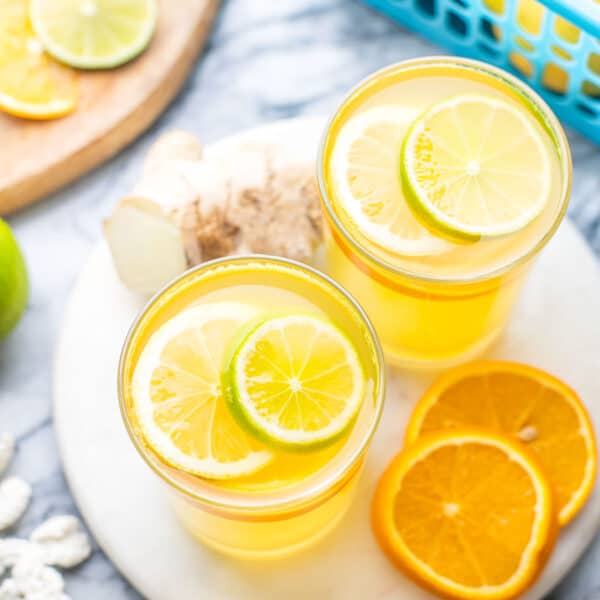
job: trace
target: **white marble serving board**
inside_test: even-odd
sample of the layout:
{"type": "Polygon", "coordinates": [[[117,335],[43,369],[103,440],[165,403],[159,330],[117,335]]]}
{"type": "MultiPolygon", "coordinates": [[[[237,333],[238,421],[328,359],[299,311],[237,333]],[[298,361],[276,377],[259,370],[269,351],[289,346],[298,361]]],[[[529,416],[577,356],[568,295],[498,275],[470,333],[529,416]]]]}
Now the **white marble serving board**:
{"type": "MultiPolygon", "coordinates": [[[[390,371],[385,411],[368,458],[355,503],[336,531],[314,549],[284,560],[264,563],[246,563],[223,557],[197,544],[175,521],[166,502],[160,482],[136,454],[121,423],[116,392],[116,375],[119,352],[128,327],[145,300],[130,293],[118,281],[106,246],[102,242],[94,251],[72,293],[56,356],[54,385],[55,425],[66,476],[81,512],[100,545],[128,579],[148,600],[415,600],[431,598],[396,571],[382,555],[370,531],[368,513],[373,487],[385,464],[400,449],[404,427],[412,406],[433,376],[390,371]]],[[[566,380],[581,394],[596,424],[600,423],[600,272],[593,256],[573,226],[567,221],[541,256],[532,273],[506,333],[487,356],[527,362],[549,370],[566,380]]],[[[323,120],[307,119],[281,122],[251,130],[209,146],[207,154],[227,154],[242,144],[268,141],[293,160],[314,161],[323,120]]],[[[524,598],[538,600],[559,581],[591,541],[600,523],[600,485],[575,522],[563,531],[552,557],[536,586],[524,598]]]]}

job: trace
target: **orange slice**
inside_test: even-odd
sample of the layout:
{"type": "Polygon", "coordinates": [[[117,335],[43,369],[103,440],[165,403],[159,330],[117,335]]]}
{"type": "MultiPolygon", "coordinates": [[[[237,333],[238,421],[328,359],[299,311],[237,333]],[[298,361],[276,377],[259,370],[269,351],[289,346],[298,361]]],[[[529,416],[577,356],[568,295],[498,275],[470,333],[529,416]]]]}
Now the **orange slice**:
{"type": "Polygon", "coordinates": [[[529,587],[539,574],[554,545],[558,529],[556,512],[552,489],[534,455],[518,443],[492,432],[465,429],[440,432],[425,436],[396,456],[383,474],[376,491],[372,509],[372,523],[376,537],[389,558],[411,578],[436,594],[455,599],[513,599],[529,587]]]}
{"type": "Polygon", "coordinates": [[[0,109],[15,116],[40,120],[60,117],[73,111],[76,107],[78,94],[76,76],[74,71],[56,62],[44,52],[42,44],[35,35],[30,24],[26,0],[2,0],[0,4],[0,109]]]}
{"type": "Polygon", "coordinates": [[[426,393],[416,406],[408,426],[406,438],[410,443],[422,434],[442,429],[475,426],[502,431],[530,447],[537,455],[555,489],[559,508],[559,520],[561,525],[568,523],[582,507],[593,489],[597,468],[597,453],[594,432],[589,416],[577,394],[563,382],[548,373],[527,365],[498,361],[477,361],[452,370],[443,375],[426,393]]]}

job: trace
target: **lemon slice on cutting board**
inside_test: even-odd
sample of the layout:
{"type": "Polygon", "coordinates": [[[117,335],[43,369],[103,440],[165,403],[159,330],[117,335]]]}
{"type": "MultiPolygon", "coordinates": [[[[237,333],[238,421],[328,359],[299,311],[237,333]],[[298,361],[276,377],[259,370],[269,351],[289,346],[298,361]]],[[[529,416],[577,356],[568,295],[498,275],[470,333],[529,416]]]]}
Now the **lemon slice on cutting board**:
{"type": "Polygon", "coordinates": [[[66,115],[76,108],[78,96],[77,75],[71,70],[56,62],[45,52],[42,44],[32,29],[29,19],[26,0],[4,0],[0,5],[0,110],[15,116],[38,120],[52,119],[66,115]]]}
{"type": "Polygon", "coordinates": [[[257,316],[258,308],[235,302],[222,302],[191,307],[165,323],[151,337],[141,354],[133,374],[132,383],[133,408],[145,440],[164,461],[191,474],[214,479],[224,479],[251,474],[271,461],[272,455],[261,444],[239,427],[226,405],[221,390],[221,367],[225,350],[242,325],[257,316]]]}
{"type": "Polygon", "coordinates": [[[297,314],[269,319],[254,328],[234,351],[224,375],[225,394],[231,410],[241,425],[266,444],[290,450],[312,450],[327,446],[340,438],[353,423],[363,401],[365,390],[365,376],[356,349],[347,337],[333,324],[312,315],[297,314]]]}
{"type": "Polygon", "coordinates": [[[30,0],[30,14],[33,27],[48,52],[58,60],[74,67],[86,69],[100,69],[117,67],[135,58],[148,46],[155,29],[158,10],[156,0],[30,0]]]}
{"type": "Polygon", "coordinates": [[[452,248],[451,244],[444,239],[435,236],[415,218],[405,199],[399,176],[399,156],[404,138],[411,124],[420,114],[418,110],[394,105],[384,105],[369,109],[349,119],[343,126],[334,145],[329,169],[334,190],[334,197],[356,228],[371,242],[391,252],[411,256],[440,254],[452,248]]]}
{"type": "Polygon", "coordinates": [[[551,189],[551,172],[548,151],[533,117],[523,109],[494,98],[477,95],[460,95],[436,104],[415,121],[406,137],[402,150],[401,169],[407,199],[416,215],[432,230],[459,240],[472,240],[509,234],[524,228],[540,214],[548,202],[551,189]]]}

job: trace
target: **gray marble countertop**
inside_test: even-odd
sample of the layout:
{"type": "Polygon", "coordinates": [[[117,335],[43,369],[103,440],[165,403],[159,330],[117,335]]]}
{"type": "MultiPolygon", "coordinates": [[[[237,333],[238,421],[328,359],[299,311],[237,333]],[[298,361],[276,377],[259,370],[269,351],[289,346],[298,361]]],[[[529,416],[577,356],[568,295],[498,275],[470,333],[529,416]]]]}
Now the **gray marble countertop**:
{"type": "MultiPolygon", "coordinates": [[[[107,164],[42,203],[9,219],[25,252],[30,271],[32,290],[29,308],[19,327],[0,347],[0,427],[18,435],[18,453],[11,469],[33,484],[34,499],[17,533],[25,534],[48,515],[76,510],[63,476],[53,431],[51,385],[53,353],[68,294],[91,248],[101,236],[100,223],[114,202],[132,186],[147,146],[163,130],[173,127],[188,129],[207,142],[263,122],[287,117],[330,113],[348,88],[372,71],[396,60],[440,52],[439,48],[392,24],[354,0],[229,0],[224,3],[208,46],[181,94],[147,134],[107,164]]],[[[600,255],[600,149],[569,131],[574,163],[574,188],[569,214],[596,252],[600,255]]],[[[90,561],[67,576],[67,591],[74,600],[129,600],[139,598],[97,547],[90,561]]],[[[552,600],[600,600],[600,536],[572,572],[551,596],[552,600]]]]}

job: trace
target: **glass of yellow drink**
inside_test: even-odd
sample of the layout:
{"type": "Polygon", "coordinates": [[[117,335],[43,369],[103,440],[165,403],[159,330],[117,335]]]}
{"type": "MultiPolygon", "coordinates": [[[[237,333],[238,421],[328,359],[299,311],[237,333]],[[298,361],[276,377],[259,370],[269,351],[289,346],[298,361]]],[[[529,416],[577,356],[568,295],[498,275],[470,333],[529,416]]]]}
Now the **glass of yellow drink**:
{"type": "MultiPolygon", "coordinates": [[[[179,520],[193,535],[212,548],[231,555],[248,558],[274,557],[297,551],[320,539],[338,523],[351,502],[363,461],[381,414],[385,385],[383,355],[370,322],[358,304],[336,283],[312,268],[284,259],[262,256],[214,260],[189,271],[155,296],[133,324],[124,346],[119,369],[119,393],[121,412],[130,437],[143,459],[164,482],[179,520]],[[264,444],[265,439],[234,419],[223,399],[228,351],[262,317],[286,319],[308,316],[309,323],[323,323],[354,348],[364,386],[360,388],[359,407],[350,423],[331,440],[307,449],[264,444]],[[176,448],[165,448],[145,426],[139,407],[140,381],[148,382],[155,421],[176,448]],[[160,351],[160,361],[146,380],[141,374],[158,339],[175,330],[179,331],[160,351]],[[179,449],[190,455],[210,456],[199,463],[208,476],[177,462],[179,449]],[[204,442],[206,425],[200,412],[209,405],[211,446],[207,451],[204,442]],[[230,330],[230,319],[239,319],[242,326],[234,336],[230,330]],[[228,473],[221,477],[219,460],[230,460],[228,473]],[[255,458],[261,465],[246,468],[255,458]],[[265,463],[260,463],[265,452],[271,458],[265,463]],[[206,315],[219,315],[207,322],[206,315]],[[187,330],[180,325],[187,318],[187,330]]],[[[308,376],[309,358],[316,353],[316,368],[329,357],[318,355],[321,338],[302,340],[306,328],[300,327],[294,332],[296,342],[289,365],[302,364],[290,379],[293,389],[312,386],[321,399],[333,395],[323,382],[336,373],[346,380],[344,361],[321,374],[308,376]]],[[[284,359],[275,354],[265,359],[272,363],[284,359]]],[[[274,381],[283,368],[273,364],[274,381]]],[[[264,383],[264,373],[254,380],[264,383]]]]}
{"type": "Polygon", "coordinates": [[[351,91],[332,118],[323,137],[318,162],[318,177],[326,221],[326,271],[356,297],[372,320],[389,362],[407,368],[441,368],[470,359],[485,350],[503,330],[531,262],[552,236],[566,212],[571,184],[570,150],[562,128],[546,104],[526,85],[503,71],[475,61],[456,58],[435,57],[398,63],[373,74],[351,91]],[[411,185],[416,180],[424,182],[422,188],[431,193],[426,204],[411,185]],[[405,168],[408,164],[416,165],[408,176],[405,168]],[[457,214],[469,213],[459,224],[457,214]],[[527,214],[517,224],[519,211],[527,214]]]}

